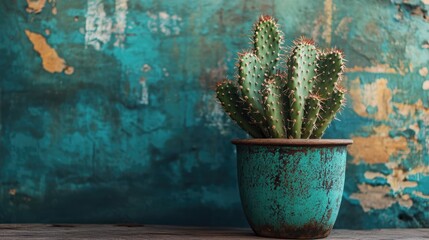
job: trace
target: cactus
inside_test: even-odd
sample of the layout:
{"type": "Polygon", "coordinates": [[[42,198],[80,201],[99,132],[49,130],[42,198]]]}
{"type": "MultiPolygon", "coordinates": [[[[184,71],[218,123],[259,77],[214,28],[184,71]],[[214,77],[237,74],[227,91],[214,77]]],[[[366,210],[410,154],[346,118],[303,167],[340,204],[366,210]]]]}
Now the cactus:
{"type": "Polygon", "coordinates": [[[245,110],[245,102],[240,100],[237,87],[229,80],[225,80],[219,83],[218,82],[216,93],[217,93],[217,97],[220,101],[226,113],[243,129],[249,133],[253,137],[258,138],[264,136],[260,130],[260,129],[253,125],[252,126],[251,120],[247,114],[245,110]]]}
{"type": "Polygon", "coordinates": [[[342,52],[338,50],[324,51],[317,49],[313,41],[303,38],[298,39],[294,44],[290,54],[286,61],[286,69],[282,69],[280,61],[282,52],[283,34],[275,20],[268,16],[261,16],[254,26],[253,39],[253,49],[238,55],[238,82],[225,80],[218,84],[216,92],[218,98],[227,114],[243,129],[253,137],[258,138],[321,138],[324,132],[344,104],[345,92],[339,85],[344,68],[344,60],[342,52]]]}
{"type": "Polygon", "coordinates": [[[289,136],[293,138],[301,138],[301,132],[305,103],[306,99],[312,88],[315,76],[317,52],[313,42],[303,38],[295,42],[295,46],[287,62],[288,72],[288,78],[287,82],[290,108],[290,117],[287,128],[289,132],[289,136]]]}

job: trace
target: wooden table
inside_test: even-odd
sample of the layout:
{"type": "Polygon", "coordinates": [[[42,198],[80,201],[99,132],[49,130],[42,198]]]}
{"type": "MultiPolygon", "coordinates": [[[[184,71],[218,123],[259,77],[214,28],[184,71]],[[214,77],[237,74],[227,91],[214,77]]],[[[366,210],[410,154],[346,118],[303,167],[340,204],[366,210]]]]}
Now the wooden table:
{"type": "MultiPolygon", "coordinates": [[[[58,239],[101,239],[106,240],[115,239],[163,239],[167,240],[176,239],[184,239],[188,240],[199,239],[264,239],[255,236],[250,229],[230,228],[208,228],[186,227],[164,226],[130,224],[116,225],[70,225],[56,224],[52,225],[32,224],[0,224],[0,240],[14,240],[29,239],[33,240],[58,239]]],[[[328,239],[381,239],[385,240],[390,239],[429,239],[429,228],[427,229],[388,229],[364,231],[348,230],[334,230],[328,239]]]]}

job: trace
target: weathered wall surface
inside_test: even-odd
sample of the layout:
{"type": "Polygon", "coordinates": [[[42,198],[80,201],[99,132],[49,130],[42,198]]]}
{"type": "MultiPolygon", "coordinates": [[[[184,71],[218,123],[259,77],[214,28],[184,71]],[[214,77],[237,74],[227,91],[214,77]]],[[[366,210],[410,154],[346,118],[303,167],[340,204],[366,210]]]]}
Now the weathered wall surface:
{"type": "Polygon", "coordinates": [[[429,227],[429,22],[427,14],[429,0],[373,0],[361,1],[326,0],[308,1],[286,0],[182,1],[92,0],[61,1],[57,0],[19,0],[0,2],[0,132],[0,222],[141,222],[150,223],[246,226],[237,192],[234,148],[228,140],[245,135],[224,114],[214,99],[213,85],[225,75],[233,76],[236,52],[247,48],[250,25],[260,14],[271,14],[280,20],[288,44],[301,34],[313,38],[323,47],[338,46],[344,50],[348,59],[348,70],[344,84],[350,90],[347,107],[328,131],[326,138],[352,138],[356,143],[349,148],[347,179],[343,203],[336,227],[361,228],[384,227],[429,227]]]}

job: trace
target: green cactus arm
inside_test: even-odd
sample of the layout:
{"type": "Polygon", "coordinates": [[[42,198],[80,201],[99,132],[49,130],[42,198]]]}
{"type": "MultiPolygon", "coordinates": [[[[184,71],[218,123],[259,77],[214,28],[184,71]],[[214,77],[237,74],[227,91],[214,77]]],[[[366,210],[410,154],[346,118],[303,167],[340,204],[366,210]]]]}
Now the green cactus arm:
{"type": "Polygon", "coordinates": [[[268,16],[261,16],[254,26],[254,32],[253,39],[254,49],[255,55],[259,58],[264,69],[266,74],[270,75],[274,73],[275,69],[280,57],[279,58],[282,42],[283,44],[283,34],[279,28],[277,22],[272,17],[268,16]]]}
{"type": "Polygon", "coordinates": [[[262,96],[263,84],[265,76],[264,69],[261,65],[259,59],[252,53],[247,52],[241,55],[239,59],[239,63],[238,70],[239,76],[238,82],[242,97],[249,107],[249,115],[263,131],[266,137],[271,137],[268,130],[266,128],[266,118],[263,114],[262,96]]]}
{"type": "Polygon", "coordinates": [[[303,116],[304,114],[305,100],[309,94],[313,84],[316,74],[316,68],[317,50],[312,41],[302,38],[295,42],[295,46],[292,50],[292,52],[287,62],[288,72],[287,86],[288,90],[287,95],[288,93],[290,108],[290,115],[287,121],[288,136],[292,138],[301,138],[301,133],[303,116]]]}
{"type": "Polygon", "coordinates": [[[264,136],[260,130],[257,126],[251,124],[251,120],[248,116],[246,111],[245,102],[241,101],[238,93],[238,89],[230,80],[225,80],[217,84],[216,92],[216,96],[219,101],[227,114],[244,130],[253,137],[259,138],[264,136]]]}
{"type": "Polygon", "coordinates": [[[311,134],[311,138],[321,138],[323,135],[326,129],[335,117],[335,116],[344,104],[345,100],[345,90],[337,86],[336,86],[331,94],[331,98],[327,99],[322,102],[321,110],[319,113],[320,117],[316,120],[315,128],[311,134]]]}
{"type": "Polygon", "coordinates": [[[281,93],[282,89],[280,86],[281,83],[279,82],[280,78],[276,77],[265,81],[264,98],[264,114],[267,119],[267,127],[270,131],[270,135],[274,138],[286,138],[286,131],[284,117],[282,102],[282,98],[281,93]]]}
{"type": "Polygon", "coordinates": [[[301,137],[302,139],[306,139],[310,137],[314,128],[317,119],[318,119],[321,106],[321,100],[319,96],[315,95],[309,95],[306,100],[305,105],[304,116],[304,120],[302,126],[302,132],[301,137]]]}
{"type": "Polygon", "coordinates": [[[317,67],[317,71],[318,75],[312,90],[313,94],[317,94],[319,96],[324,99],[330,98],[333,91],[336,85],[339,81],[343,72],[344,68],[344,58],[342,52],[334,49],[327,52],[320,53],[318,56],[317,67]]]}

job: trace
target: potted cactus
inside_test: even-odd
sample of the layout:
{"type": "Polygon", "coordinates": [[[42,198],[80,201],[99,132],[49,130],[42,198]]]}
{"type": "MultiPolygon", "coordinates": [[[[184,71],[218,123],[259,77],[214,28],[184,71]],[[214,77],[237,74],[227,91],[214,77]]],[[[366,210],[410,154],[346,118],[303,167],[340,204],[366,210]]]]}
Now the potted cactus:
{"type": "Polygon", "coordinates": [[[312,40],[301,38],[295,41],[288,57],[283,60],[282,46],[283,42],[283,35],[276,21],[271,16],[261,16],[254,26],[253,33],[253,50],[238,54],[237,81],[224,80],[217,84],[216,94],[226,113],[244,130],[253,138],[232,141],[237,147],[237,159],[239,190],[243,209],[250,226],[258,236],[285,238],[323,238],[328,236],[335,222],[342,198],[345,174],[346,148],[353,141],[345,139],[320,139],[327,127],[344,104],[345,90],[339,85],[344,68],[344,54],[338,50],[319,50],[312,40]]]}

